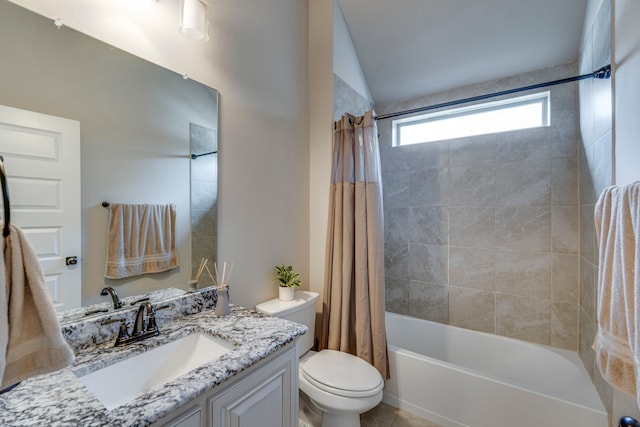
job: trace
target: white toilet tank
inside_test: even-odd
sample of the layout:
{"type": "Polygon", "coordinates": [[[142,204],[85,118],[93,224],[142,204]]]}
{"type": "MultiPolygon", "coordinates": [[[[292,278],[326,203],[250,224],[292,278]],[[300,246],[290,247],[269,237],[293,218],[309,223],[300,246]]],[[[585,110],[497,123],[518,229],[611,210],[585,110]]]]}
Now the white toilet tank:
{"type": "Polygon", "coordinates": [[[255,307],[257,312],[267,315],[286,319],[298,323],[302,324],[308,327],[308,331],[298,339],[298,344],[299,355],[301,356],[314,346],[315,319],[315,304],[319,296],[318,293],[306,291],[296,291],[293,301],[282,301],[276,298],[259,304],[255,307]]]}

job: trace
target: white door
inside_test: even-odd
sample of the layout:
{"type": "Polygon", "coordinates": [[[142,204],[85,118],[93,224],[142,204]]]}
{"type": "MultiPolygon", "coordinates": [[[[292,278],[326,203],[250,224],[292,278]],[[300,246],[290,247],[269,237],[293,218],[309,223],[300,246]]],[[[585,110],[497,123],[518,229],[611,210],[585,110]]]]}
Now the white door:
{"type": "Polygon", "coordinates": [[[77,121],[4,106],[0,106],[0,153],[3,157],[9,191],[11,211],[11,223],[18,226],[25,232],[41,263],[56,310],[61,311],[81,306],[81,269],[80,264],[81,244],[80,161],[80,125],[77,121]],[[77,257],[76,264],[66,257],[77,257]]]}

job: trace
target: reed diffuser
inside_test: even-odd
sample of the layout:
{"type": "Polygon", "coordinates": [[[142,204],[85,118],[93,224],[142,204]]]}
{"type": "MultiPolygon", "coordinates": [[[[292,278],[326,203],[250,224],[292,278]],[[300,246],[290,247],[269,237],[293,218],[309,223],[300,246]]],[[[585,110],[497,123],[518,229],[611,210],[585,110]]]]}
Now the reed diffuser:
{"type": "Polygon", "coordinates": [[[207,266],[204,267],[213,282],[217,292],[217,300],[215,308],[215,316],[227,316],[230,312],[229,301],[229,297],[228,293],[229,287],[228,281],[233,269],[234,263],[232,263],[227,273],[227,262],[223,263],[222,275],[220,277],[218,270],[217,263],[214,264],[215,277],[211,272],[207,266]]]}
{"type": "Polygon", "coordinates": [[[200,277],[204,271],[208,262],[208,258],[203,257],[200,262],[198,270],[197,270],[195,278],[191,280],[190,279],[188,283],[189,287],[189,291],[194,292],[197,288],[198,282],[200,278],[200,277]]]}

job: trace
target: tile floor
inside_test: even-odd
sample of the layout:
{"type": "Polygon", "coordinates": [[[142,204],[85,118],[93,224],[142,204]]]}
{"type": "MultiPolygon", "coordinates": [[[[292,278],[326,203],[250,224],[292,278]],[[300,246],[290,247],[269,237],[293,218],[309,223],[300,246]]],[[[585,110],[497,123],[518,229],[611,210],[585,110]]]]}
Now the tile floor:
{"type": "Polygon", "coordinates": [[[441,427],[441,426],[431,421],[421,418],[406,411],[396,408],[385,403],[380,403],[377,407],[361,415],[361,427],[441,427]]]}
{"type": "MultiPolygon", "coordinates": [[[[378,406],[360,416],[361,427],[441,427],[439,424],[419,417],[408,412],[394,407],[383,402],[378,405],[378,406]]],[[[317,411],[313,409],[310,402],[306,396],[302,394],[300,396],[300,416],[299,427],[319,427],[322,423],[321,415],[317,411]]]]}

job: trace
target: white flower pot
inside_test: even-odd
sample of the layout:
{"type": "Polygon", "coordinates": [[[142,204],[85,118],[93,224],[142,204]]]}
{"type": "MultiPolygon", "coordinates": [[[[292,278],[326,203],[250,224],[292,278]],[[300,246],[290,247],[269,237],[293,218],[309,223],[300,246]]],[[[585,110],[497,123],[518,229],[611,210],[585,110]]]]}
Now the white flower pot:
{"type": "Polygon", "coordinates": [[[294,299],[295,288],[291,287],[279,287],[279,300],[284,301],[290,301],[294,299]]]}

